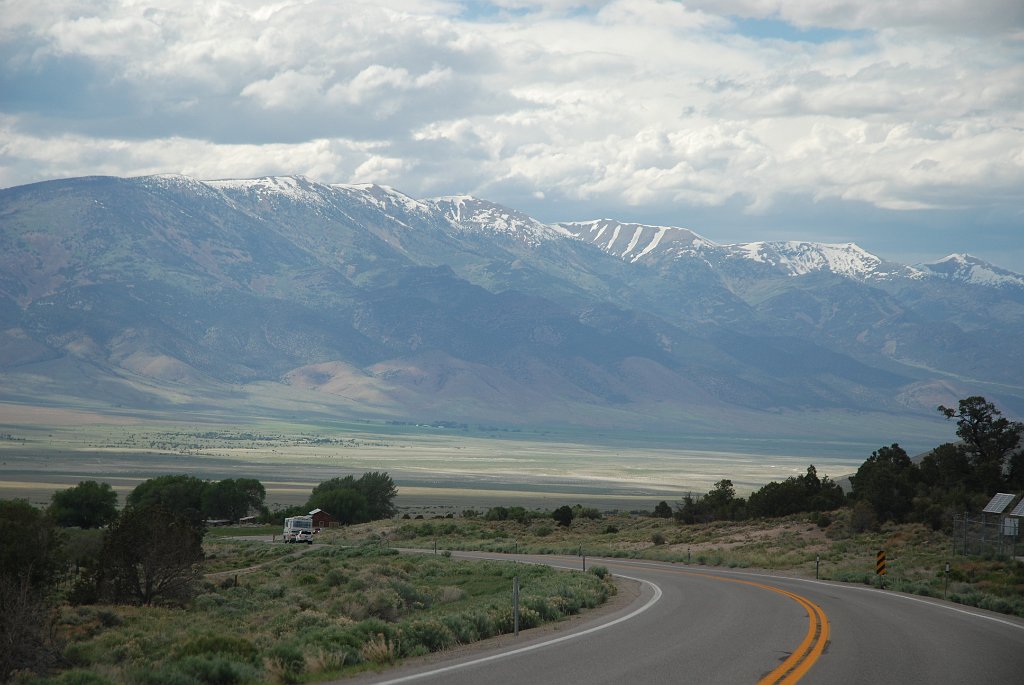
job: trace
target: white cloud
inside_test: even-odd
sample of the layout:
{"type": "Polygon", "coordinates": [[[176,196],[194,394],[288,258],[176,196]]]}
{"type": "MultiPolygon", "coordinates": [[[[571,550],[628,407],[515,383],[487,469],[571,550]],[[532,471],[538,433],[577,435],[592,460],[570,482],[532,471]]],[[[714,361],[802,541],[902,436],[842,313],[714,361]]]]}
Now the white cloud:
{"type": "Polygon", "coordinates": [[[469,191],[499,199],[521,197],[536,203],[597,203],[625,208],[737,207],[751,214],[768,214],[802,196],[811,202],[841,198],[887,208],[1024,206],[1024,28],[1024,6],[1018,1],[954,0],[950,2],[735,0],[564,2],[430,3],[409,1],[339,3],[328,0],[104,1],[44,0],[38,3],[6,2],[0,12],[0,38],[4,45],[0,181],[8,186],[55,176],[173,171],[209,177],[299,172],[328,182],[377,181],[419,195],[469,191]],[[762,35],[736,18],[760,19],[837,32],[795,42],[762,35]]]}
{"type": "Polygon", "coordinates": [[[955,33],[980,31],[989,34],[993,31],[1018,31],[1024,27],[1024,6],[1017,0],[943,0],[939,1],[919,0],[687,0],[687,7],[700,8],[721,15],[760,19],[779,19],[804,28],[823,28],[884,30],[895,27],[916,27],[935,28],[955,33]]]}

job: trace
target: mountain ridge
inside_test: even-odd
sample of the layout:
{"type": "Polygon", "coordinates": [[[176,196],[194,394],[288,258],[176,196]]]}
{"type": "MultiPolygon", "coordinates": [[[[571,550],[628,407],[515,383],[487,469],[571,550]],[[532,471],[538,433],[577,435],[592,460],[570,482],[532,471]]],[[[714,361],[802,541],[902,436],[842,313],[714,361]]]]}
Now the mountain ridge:
{"type": "Polygon", "coordinates": [[[905,266],[883,260],[854,245],[783,241],[720,245],[688,229],[601,220],[545,224],[515,210],[467,195],[416,200],[392,188],[371,184],[321,184],[303,177],[200,181],[181,175],[65,179],[0,190],[0,378],[8,389],[0,399],[41,400],[68,376],[67,395],[110,404],[132,397],[163,406],[166,398],[232,396],[238,383],[264,394],[285,385],[315,403],[328,396],[353,415],[593,424],[608,420],[707,429],[741,414],[749,425],[769,426],[771,413],[853,412],[920,427],[938,425],[933,406],[965,394],[990,394],[1011,410],[1024,406],[1024,360],[1014,344],[1024,325],[1024,277],[974,258],[954,255],[929,265],[905,266]],[[94,397],[87,387],[108,388],[94,397]]]}

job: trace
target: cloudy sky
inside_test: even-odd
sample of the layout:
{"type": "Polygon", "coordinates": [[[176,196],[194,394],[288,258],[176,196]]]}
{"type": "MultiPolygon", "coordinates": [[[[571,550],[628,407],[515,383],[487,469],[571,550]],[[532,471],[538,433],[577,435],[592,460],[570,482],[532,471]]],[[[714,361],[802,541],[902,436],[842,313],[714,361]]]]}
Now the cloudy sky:
{"type": "Polygon", "coordinates": [[[0,0],[0,187],[77,175],[179,173],[206,179],[298,173],[323,182],[378,182],[417,197],[469,193],[519,208],[544,221],[605,217],[688,227],[717,242],[787,239],[854,242],[883,257],[912,264],[963,251],[1024,273],[1024,3],[1019,0],[758,0],[493,2],[286,0],[0,0]]]}

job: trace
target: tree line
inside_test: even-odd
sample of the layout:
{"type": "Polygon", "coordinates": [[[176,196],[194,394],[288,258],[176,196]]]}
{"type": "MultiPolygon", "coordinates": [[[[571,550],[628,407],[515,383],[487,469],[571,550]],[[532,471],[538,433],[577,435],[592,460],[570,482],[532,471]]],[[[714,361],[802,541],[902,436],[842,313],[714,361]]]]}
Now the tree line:
{"type": "Polygon", "coordinates": [[[673,508],[664,500],[651,512],[654,517],[672,518],[688,524],[718,520],[738,520],[779,517],[800,513],[817,513],[819,524],[828,525],[830,518],[825,512],[851,506],[855,528],[865,529],[887,522],[922,522],[936,529],[951,528],[953,513],[979,510],[998,491],[1017,493],[1024,490],[1024,450],[1021,445],[1024,423],[1007,420],[994,404],[979,395],[959,400],[956,408],[941,406],[937,408],[947,419],[956,421],[958,442],[945,443],[931,450],[916,462],[896,443],[882,447],[872,453],[850,478],[851,488],[849,494],[827,476],[819,478],[812,464],[803,475],[769,483],[752,493],[749,498],[736,497],[732,480],[722,479],[704,495],[687,495],[673,508]]]}

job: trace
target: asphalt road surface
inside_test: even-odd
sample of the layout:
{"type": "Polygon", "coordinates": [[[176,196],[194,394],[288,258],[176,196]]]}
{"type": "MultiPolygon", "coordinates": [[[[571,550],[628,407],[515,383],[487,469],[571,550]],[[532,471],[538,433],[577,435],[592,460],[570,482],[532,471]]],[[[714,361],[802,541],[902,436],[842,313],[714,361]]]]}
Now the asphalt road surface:
{"type": "MultiPolygon", "coordinates": [[[[664,563],[587,558],[587,565],[603,565],[614,574],[643,582],[639,598],[618,611],[535,637],[528,631],[493,648],[431,658],[384,672],[338,681],[343,683],[479,685],[543,684],[634,685],[676,683],[719,683],[728,685],[781,683],[822,684],[995,684],[1024,683],[1024,620],[935,600],[854,585],[664,563]]],[[[453,553],[459,557],[514,559],[580,569],[582,559],[571,557],[453,553]]]]}

